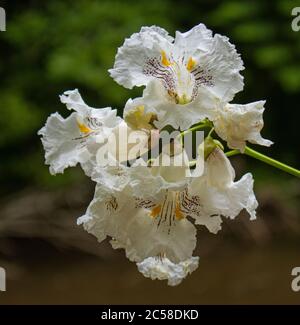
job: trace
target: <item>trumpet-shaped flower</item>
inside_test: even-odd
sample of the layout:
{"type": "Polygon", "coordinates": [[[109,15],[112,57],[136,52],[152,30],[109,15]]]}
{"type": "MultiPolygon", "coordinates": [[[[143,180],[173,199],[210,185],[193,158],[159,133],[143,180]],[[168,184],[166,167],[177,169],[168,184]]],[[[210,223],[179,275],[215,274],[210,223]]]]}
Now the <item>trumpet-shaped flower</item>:
{"type": "Polygon", "coordinates": [[[70,116],[65,119],[58,113],[52,114],[48,119],[45,126],[37,133],[43,137],[41,138],[45,151],[46,164],[50,164],[50,170],[51,174],[62,173],[65,168],[74,166],[80,163],[87,175],[91,175],[91,163],[90,165],[91,153],[88,148],[92,149],[96,142],[98,136],[107,138],[115,127],[120,123],[121,119],[116,116],[116,111],[108,107],[100,109],[93,108],[84,103],[77,89],[70,91],[66,91],[60,98],[62,103],[66,104],[67,108],[75,111],[70,116]]]}
{"type": "Polygon", "coordinates": [[[243,152],[247,141],[252,143],[266,146],[270,146],[272,142],[263,138],[260,134],[260,132],[264,124],[262,114],[263,116],[265,101],[259,101],[244,105],[228,104],[216,110],[213,119],[214,126],[216,132],[223,140],[227,141],[227,145],[231,148],[238,149],[243,152]]]}
{"type": "MultiPolygon", "coordinates": [[[[216,233],[221,229],[221,215],[233,218],[244,208],[251,214],[251,218],[255,218],[255,209],[257,205],[252,189],[253,182],[251,177],[248,173],[239,182],[234,182],[234,171],[227,158],[220,149],[216,149],[210,155],[206,163],[205,173],[202,177],[193,179],[184,189],[178,189],[174,190],[162,188],[161,193],[154,198],[142,196],[142,184],[134,185],[141,191],[134,191],[128,178],[125,186],[116,190],[109,186],[97,185],[94,198],[84,216],[78,219],[78,224],[83,224],[85,229],[97,237],[100,242],[108,236],[112,238],[111,243],[114,248],[124,248],[129,259],[137,263],[139,269],[145,276],[160,279],[167,279],[170,285],[176,285],[188,274],[192,272],[198,265],[198,259],[191,256],[196,244],[196,229],[187,217],[194,219],[196,224],[207,226],[209,231],[216,233]]],[[[126,178],[126,172],[122,175],[126,178]]]]}
{"type": "Polygon", "coordinates": [[[112,238],[111,244],[115,248],[124,248],[127,256],[131,261],[137,262],[141,262],[150,257],[164,256],[174,263],[179,263],[191,258],[194,249],[196,244],[196,229],[180,210],[180,206],[183,202],[183,196],[176,192],[166,191],[163,199],[159,202],[154,202],[145,198],[138,198],[133,196],[129,186],[122,191],[113,191],[97,184],[94,198],[84,216],[78,219],[78,224],[83,223],[85,229],[89,232],[96,236],[99,242],[103,241],[108,236],[112,238]]]}
{"type": "Polygon", "coordinates": [[[119,48],[114,67],[110,72],[111,76],[120,84],[128,88],[145,85],[147,86],[144,95],[144,101],[142,105],[147,110],[147,114],[158,116],[158,121],[153,124],[160,128],[168,124],[176,128],[185,129],[202,119],[209,116],[211,111],[219,100],[226,102],[232,100],[235,94],[243,88],[243,79],[239,72],[243,68],[243,64],[233,45],[229,43],[228,38],[221,36],[217,34],[213,36],[211,31],[206,28],[202,23],[185,33],[176,32],[175,40],[164,30],[155,26],[142,28],[140,32],[134,34],[124,42],[123,46],[119,48]]]}
{"type": "Polygon", "coordinates": [[[109,71],[112,77],[120,84],[128,88],[146,85],[153,79],[159,80],[170,100],[178,104],[185,104],[194,100],[198,93],[198,89],[202,87],[208,89],[219,98],[230,101],[237,92],[243,89],[243,79],[239,73],[243,68],[243,64],[233,45],[229,42],[227,37],[217,34],[213,35],[203,24],[199,24],[186,33],[176,32],[175,40],[163,29],[155,26],[149,27],[142,27],[141,31],[132,35],[118,50],[114,67],[109,71]]]}

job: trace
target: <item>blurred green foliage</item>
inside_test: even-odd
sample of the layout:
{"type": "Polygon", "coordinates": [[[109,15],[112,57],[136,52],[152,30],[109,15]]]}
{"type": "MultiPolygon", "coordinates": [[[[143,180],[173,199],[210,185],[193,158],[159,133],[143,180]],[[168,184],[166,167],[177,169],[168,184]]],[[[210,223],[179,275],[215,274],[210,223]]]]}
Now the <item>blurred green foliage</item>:
{"type": "Polygon", "coordinates": [[[264,136],[273,140],[276,144],[269,150],[262,150],[286,162],[297,166],[299,150],[297,130],[299,118],[300,64],[300,34],[291,30],[291,9],[297,5],[297,1],[282,0],[224,1],[207,0],[201,1],[142,0],[138,1],[106,0],[88,0],[14,1],[0,1],[0,6],[5,7],[7,16],[7,31],[0,33],[0,105],[1,112],[0,139],[1,161],[0,166],[1,192],[9,192],[30,185],[40,185],[55,186],[79,179],[81,174],[78,170],[67,171],[65,177],[51,177],[43,163],[43,151],[36,133],[43,125],[48,115],[58,110],[63,116],[67,113],[63,105],[59,102],[58,95],[67,89],[79,88],[85,100],[91,105],[97,107],[113,106],[121,111],[127,99],[141,94],[142,89],[127,90],[119,86],[109,77],[107,70],[112,67],[117,49],[123,42],[124,38],[139,30],[143,25],[158,25],[164,27],[173,35],[176,29],[183,31],[187,30],[200,22],[204,23],[215,32],[227,35],[236,46],[245,63],[245,90],[235,98],[235,102],[244,103],[267,98],[264,136]]]}

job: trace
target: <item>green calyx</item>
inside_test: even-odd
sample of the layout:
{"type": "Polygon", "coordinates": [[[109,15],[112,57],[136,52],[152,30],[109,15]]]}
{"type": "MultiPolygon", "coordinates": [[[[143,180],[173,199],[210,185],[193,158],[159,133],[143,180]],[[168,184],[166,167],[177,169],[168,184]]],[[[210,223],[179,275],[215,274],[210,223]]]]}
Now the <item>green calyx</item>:
{"type": "Polygon", "coordinates": [[[200,154],[204,149],[204,159],[206,160],[213,151],[217,148],[222,149],[220,150],[224,151],[224,147],[221,142],[215,139],[213,139],[209,134],[205,139],[203,143],[199,148],[200,154]]]}

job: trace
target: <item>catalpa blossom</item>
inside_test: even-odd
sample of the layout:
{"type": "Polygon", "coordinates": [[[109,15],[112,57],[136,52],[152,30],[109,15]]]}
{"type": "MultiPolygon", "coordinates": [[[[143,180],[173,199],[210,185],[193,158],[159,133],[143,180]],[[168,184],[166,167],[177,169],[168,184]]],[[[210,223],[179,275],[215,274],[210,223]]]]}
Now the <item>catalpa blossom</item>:
{"type": "Polygon", "coordinates": [[[111,76],[120,84],[129,88],[146,85],[143,96],[127,102],[124,112],[125,121],[132,120],[137,114],[141,126],[150,121],[156,127],[160,129],[168,125],[176,129],[185,130],[197,122],[207,118],[213,121],[217,132],[221,138],[228,142],[230,148],[243,149],[246,141],[267,146],[272,145],[271,141],[263,139],[259,133],[263,126],[262,114],[264,101],[241,105],[228,104],[233,98],[235,94],[243,88],[243,78],[239,73],[243,68],[243,63],[235,48],[226,37],[216,34],[212,37],[212,32],[206,28],[202,23],[187,32],[183,33],[177,32],[174,40],[165,30],[155,27],[143,27],[140,32],[132,35],[119,49],[117,54],[114,68],[110,70],[111,76]],[[241,125],[239,130],[233,129],[241,125]]]}
{"type": "Polygon", "coordinates": [[[123,112],[123,119],[117,116],[116,111],[109,107],[96,109],[85,104],[77,90],[66,92],[59,98],[73,112],[66,119],[57,113],[51,115],[39,133],[45,150],[45,158],[52,174],[62,173],[65,168],[80,164],[84,171],[96,184],[95,194],[84,215],[76,222],[101,242],[108,238],[114,249],[124,249],[128,259],[136,263],[139,271],[148,278],[168,281],[168,285],[177,285],[198,267],[199,257],[193,256],[196,245],[197,226],[203,226],[210,232],[216,234],[222,229],[222,218],[235,219],[243,209],[247,211],[251,220],[256,219],[257,201],[253,191],[254,182],[251,173],[247,173],[238,180],[228,157],[235,154],[244,153],[299,177],[299,171],[255,151],[247,146],[247,142],[267,146],[272,145],[271,141],[263,138],[260,133],[263,127],[263,116],[265,101],[258,101],[246,104],[231,104],[235,94],[243,89],[243,78],[239,72],[245,67],[235,48],[226,37],[211,32],[202,23],[185,33],[176,32],[174,39],[163,29],[155,26],[143,28],[125,41],[118,51],[113,69],[109,70],[111,76],[121,85],[127,88],[145,86],[141,97],[130,99],[126,102],[123,112]],[[186,134],[196,135],[201,129],[203,133],[200,143],[186,141],[186,134]],[[167,145],[161,142],[162,133],[167,132],[169,136],[173,131],[178,133],[167,145]],[[195,159],[191,160],[187,153],[196,153],[195,159]],[[225,148],[235,149],[226,153],[225,148]]]}
{"type": "Polygon", "coordinates": [[[109,235],[113,248],[121,248],[125,249],[127,257],[132,261],[136,262],[140,271],[147,277],[161,279],[167,279],[171,286],[180,283],[183,278],[198,267],[198,258],[192,256],[196,243],[196,229],[188,218],[194,219],[195,224],[205,226],[211,233],[217,233],[221,228],[221,215],[234,219],[244,207],[249,212],[251,219],[255,219],[255,211],[257,204],[253,191],[253,180],[251,174],[246,174],[239,181],[234,182],[234,171],[229,161],[220,149],[216,149],[210,155],[206,165],[206,171],[202,177],[195,178],[181,190],[172,188],[172,184],[168,189],[164,186],[156,196],[145,196],[143,187],[152,187],[151,182],[140,183],[132,188],[128,179],[126,187],[113,191],[102,184],[97,186],[94,198],[85,215],[78,219],[78,224],[83,224],[85,229],[96,237],[100,243],[109,235]]]}
{"type": "Polygon", "coordinates": [[[114,67],[109,71],[112,77],[121,85],[127,88],[146,85],[152,80],[158,80],[164,88],[166,95],[171,103],[185,105],[201,99],[198,95],[200,89],[208,90],[217,97],[229,101],[233,98],[234,94],[243,89],[243,79],[239,72],[243,67],[243,63],[233,45],[229,42],[228,38],[217,34],[213,36],[211,31],[206,28],[202,23],[185,33],[176,32],[175,38],[171,37],[164,29],[155,26],[142,28],[140,32],[134,34],[124,42],[123,46],[119,48],[114,67]]]}
{"type": "Polygon", "coordinates": [[[167,263],[173,265],[175,269],[182,268],[180,265],[187,264],[185,272],[181,271],[179,274],[170,268],[164,271],[164,276],[158,278],[170,280],[173,284],[172,280],[175,276],[177,284],[189,273],[196,269],[194,262],[190,269],[188,261],[192,259],[192,253],[196,244],[196,229],[188,220],[179,218],[176,207],[171,206],[176,199],[176,193],[168,193],[163,201],[165,206],[160,214],[159,208],[152,202],[148,200],[134,197],[130,194],[130,188],[125,188],[123,192],[117,191],[113,192],[103,187],[98,185],[96,189],[95,196],[84,216],[78,219],[78,224],[83,224],[85,229],[96,237],[100,243],[108,236],[112,238],[110,242],[113,248],[118,249],[122,248],[126,250],[126,255],[131,261],[136,262],[140,271],[146,275],[155,272],[153,268],[154,264],[148,265],[149,258],[159,262],[161,268],[165,268],[167,263]],[[148,266],[146,272],[142,265],[148,266]]]}
{"type": "Polygon", "coordinates": [[[262,137],[260,132],[264,124],[262,116],[264,111],[264,107],[265,101],[259,101],[244,105],[232,104],[228,104],[214,111],[213,122],[216,132],[222,139],[226,141],[229,148],[241,150],[243,152],[246,145],[246,141],[265,146],[270,146],[273,142],[262,137]]]}
{"type": "Polygon", "coordinates": [[[88,149],[95,145],[97,136],[108,137],[112,131],[120,122],[121,118],[116,116],[117,112],[109,107],[105,108],[97,109],[88,106],[83,100],[77,89],[70,91],[66,91],[60,98],[61,102],[65,104],[68,109],[73,111],[70,116],[64,118],[58,113],[52,114],[47,120],[46,125],[37,133],[42,136],[42,141],[45,151],[46,164],[50,164],[50,174],[62,173],[68,167],[72,167],[79,163],[85,171],[88,177],[91,173],[89,161],[92,155],[88,149]]]}
{"type": "Polygon", "coordinates": [[[109,71],[112,77],[120,84],[128,88],[135,86],[147,86],[144,93],[144,106],[159,117],[156,125],[160,128],[168,124],[176,128],[186,129],[198,121],[210,115],[210,111],[220,100],[226,102],[231,101],[236,93],[243,89],[243,78],[239,72],[244,69],[242,61],[234,46],[229,42],[228,38],[217,34],[213,35],[202,23],[185,33],[176,32],[175,38],[171,37],[165,30],[155,26],[142,28],[140,32],[134,34],[124,42],[123,46],[118,49],[114,68],[109,71]]]}
{"type": "Polygon", "coordinates": [[[125,249],[127,258],[134,262],[138,263],[138,267],[142,273],[152,274],[156,271],[148,264],[149,258],[159,262],[162,268],[166,268],[166,264],[171,264],[177,269],[182,267],[184,263],[186,266],[186,271],[179,274],[170,268],[166,269],[163,279],[168,279],[172,283],[172,278],[177,277],[176,285],[189,273],[195,269],[195,262],[191,265],[187,262],[192,259],[192,254],[196,245],[196,229],[191,222],[186,219],[181,211],[181,206],[188,197],[176,192],[166,191],[165,196],[161,201],[154,202],[154,201],[139,197],[134,197],[130,191],[130,187],[124,188],[124,191],[112,191],[98,184],[95,194],[95,196],[84,216],[78,219],[78,224],[83,224],[85,229],[90,233],[97,237],[99,242],[103,241],[108,235],[111,239],[111,244],[113,248],[117,249],[121,248],[125,249]],[[141,270],[141,265],[148,265],[146,273],[143,267],[141,270]]]}

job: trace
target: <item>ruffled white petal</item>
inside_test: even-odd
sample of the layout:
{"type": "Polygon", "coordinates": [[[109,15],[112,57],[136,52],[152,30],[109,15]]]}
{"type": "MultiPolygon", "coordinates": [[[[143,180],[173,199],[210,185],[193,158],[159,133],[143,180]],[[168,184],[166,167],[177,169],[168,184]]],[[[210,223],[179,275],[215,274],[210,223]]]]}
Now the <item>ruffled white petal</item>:
{"type": "Polygon", "coordinates": [[[233,219],[239,214],[242,209],[246,209],[250,216],[251,221],[256,218],[256,209],[258,205],[253,189],[253,178],[250,172],[246,174],[238,181],[234,182],[235,174],[229,160],[223,152],[219,149],[217,149],[207,158],[207,189],[213,199],[213,204],[212,208],[219,212],[222,215],[233,219]],[[218,168],[221,172],[216,172],[218,168]],[[222,171],[223,176],[219,175],[222,171]]]}
{"type": "Polygon", "coordinates": [[[95,236],[99,242],[103,241],[108,236],[118,239],[122,242],[126,241],[126,226],[130,219],[134,216],[133,212],[135,208],[133,199],[128,188],[126,188],[122,191],[113,191],[109,188],[99,184],[96,187],[94,198],[90,204],[85,214],[76,221],[78,225],[83,225],[85,230],[95,236]]]}
{"type": "Polygon", "coordinates": [[[212,31],[206,28],[205,24],[199,24],[190,30],[186,32],[182,33],[176,30],[176,34],[174,42],[174,46],[180,54],[186,53],[187,56],[196,56],[202,53],[209,51],[212,45],[213,39],[212,35],[212,31]]]}
{"type": "Polygon", "coordinates": [[[257,101],[246,105],[228,104],[224,107],[218,110],[214,119],[215,130],[220,137],[225,140],[230,148],[238,149],[243,152],[246,145],[246,141],[256,144],[267,146],[271,146],[272,141],[264,139],[260,134],[264,124],[263,121],[263,114],[265,101],[257,101]]]}
{"type": "MultiPolygon", "coordinates": [[[[256,209],[258,205],[253,190],[253,179],[250,173],[245,174],[239,181],[234,182],[234,173],[228,159],[220,149],[215,149],[213,153],[208,158],[206,162],[206,167],[205,174],[201,178],[193,180],[190,187],[191,193],[200,196],[203,207],[202,214],[204,215],[221,215],[233,219],[240,213],[242,209],[246,209],[250,216],[251,221],[256,218],[256,209]]],[[[201,221],[196,217],[196,223],[201,221]]]]}
{"type": "Polygon", "coordinates": [[[245,209],[250,215],[250,220],[256,219],[256,209],[258,205],[253,191],[253,179],[251,174],[247,172],[241,179],[225,189],[220,189],[213,187],[209,187],[207,182],[198,193],[202,198],[205,205],[205,212],[212,215],[216,214],[224,216],[233,219],[238,216],[241,210],[245,209]]]}
{"type": "Polygon", "coordinates": [[[106,207],[105,202],[110,199],[110,195],[107,191],[101,192],[96,189],[95,196],[91,202],[85,214],[77,219],[77,225],[83,225],[85,230],[91,234],[93,234],[97,239],[99,243],[106,239],[107,233],[107,225],[109,221],[110,211],[106,207]],[[100,215],[99,211],[103,211],[100,215]],[[97,191],[99,195],[96,196],[97,191]]]}
{"type": "Polygon", "coordinates": [[[210,49],[204,54],[199,56],[199,65],[211,78],[211,85],[207,86],[205,85],[202,87],[208,88],[216,97],[225,102],[231,101],[236,93],[242,90],[244,85],[242,77],[239,72],[244,69],[242,60],[236,50],[234,45],[230,43],[227,37],[216,34],[213,39],[210,49]]]}
{"type": "Polygon", "coordinates": [[[199,257],[192,257],[184,261],[178,263],[174,263],[167,258],[163,257],[162,258],[158,257],[150,257],[137,264],[138,269],[144,276],[152,279],[153,280],[157,279],[160,280],[168,280],[168,285],[173,286],[180,284],[185,277],[192,272],[197,269],[199,261],[199,257]]]}
{"type": "Polygon", "coordinates": [[[220,216],[218,215],[213,215],[213,213],[208,209],[205,209],[198,211],[197,215],[196,213],[190,215],[195,219],[195,224],[198,225],[205,226],[211,233],[216,234],[222,229],[222,220],[220,216]]]}
{"type": "Polygon", "coordinates": [[[68,118],[64,119],[59,113],[55,113],[49,116],[46,123],[46,125],[37,133],[42,136],[41,140],[45,151],[45,163],[50,165],[50,173],[52,174],[63,173],[64,169],[68,167],[72,167],[76,165],[80,162],[83,163],[87,161],[91,157],[86,147],[82,147],[78,139],[80,136],[80,132],[77,123],[77,113],[72,113],[68,118]]]}
{"type": "Polygon", "coordinates": [[[128,168],[117,162],[114,166],[109,166],[102,167],[97,165],[93,167],[91,175],[92,180],[96,182],[113,191],[123,191],[124,189],[128,184],[130,179],[129,180],[128,173],[128,168]]]}
{"type": "Polygon", "coordinates": [[[73,90],[66,91],[61,95],[59,96],[62,103],[66,104],[67,109],[76,111],[77,112],[82,115],[87,115],[89,111],[91,108],[87,105],[86,105],[81,96],[77,88],[73,90]]]}
{"type": "Polygon", "coordinates": [[[145,63],[150,57],[160,57],[162,51],[167,51],[170,49],[173,38],[169,36],[165,30],[156,26],[149,27],[142,27],[140,33],[134,33],[131,37],[126,39],[124,43],[118,50],[118,51],[113,69],[109,70],[110,75],[116,82],[125,87],[130,89],[134,86],[142,86],[147,84],[152,78],[151,76],[145,74],[143,71],[145,63]]]}
{"type": "Polygon", "coordinates": [[[64,103],[69,110],[73,110],[77,112],[79,118],[84,119],[86,118],[93,119],[99,123],[98,127],[103,125],[108,128],[112,128],[116,126],[121,122],[121,118],[117,116],[117,110],[113,110],[109,107],[101,108],[94,108],[87,105],[83,100],[77,88],[73,90],[66,91],[60,97],[61,102],[64,103]]]}

